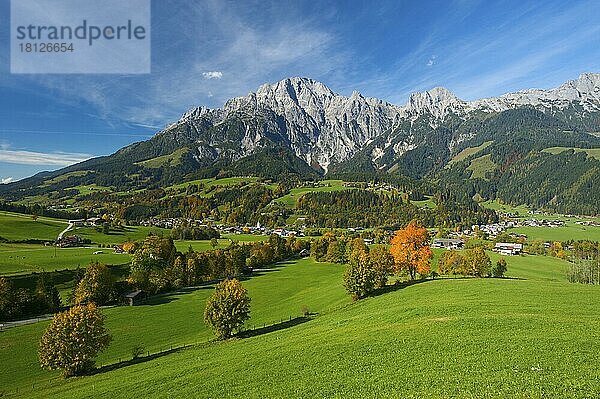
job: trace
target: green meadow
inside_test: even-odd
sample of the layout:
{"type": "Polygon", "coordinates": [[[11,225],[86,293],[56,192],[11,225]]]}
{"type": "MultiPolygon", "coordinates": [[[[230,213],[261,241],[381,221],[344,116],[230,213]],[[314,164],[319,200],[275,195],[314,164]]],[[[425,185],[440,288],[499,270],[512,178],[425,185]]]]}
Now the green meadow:
{"type": "Polygon", "coordinates": [[[142,240],[150,234],[163,236],[167,236],[170,234],[170,230],[156,227],[136,226],[124,226],[120,228],[111,228],[108,234],[104,234],[102,231],[98,231],[95,227],[76,227],[68,232],[69,235],[77,235],[85,239],[89,239],[93,244],[103,244],[108,245],[121,244],[128,241],[135,241],[142,240]]]}
{"type": "Polygon", "coordinates": [[[151,352],[193,343],[181,351],[95,375],[63,381],[57,374],[38,369],[35,352],[37,341],[48,322],[13,328],[0,333],[0,362],[10,365],[0,377],[4,391],[30,397],[262,397],[555,397],[592,397],[600,391],[600,382],[594,378],[600,355],[600,322],[595,315],[600,302],[598,287],[570,284],[565,281],[566,262],[555,258],[538,256],[507,257],[509,279],[454,278],[430,280],[410,285],[389,286],[376,296],[352,303],[341,286],[344,266],[311,261],[307,259],[284,263],[244,281],[252,299],[252,317],[246,327],[277,323],[299,316],[301,306],[306,305],[315,316],[303,323],[280,324],[281,328],[266,329],[264,334],[217,343],[201,320],[204,304],[213,287],[155,297],[147,305],[104,309],[114,340],[110,348],[98,358],[100,365],[130,358],[131,348],[138,343],[151,352]]]}
{"type": "Polygon", "coordinates": [[[284,196],[277,198],[274,202],[282,204],[287,207],[291,208],[295,207],[297,200],[303,195],[309,192],[327,192],[340,191],[352,189],[352,187],[348,187],[344,186],[342,180],[323,180],[320,187],[303,187],[291,189],[289,193],[284,196]]]}
{"type": "MultiPolygon", "coordinates": [[[[209,341],[213,336],[202,320],[204,303],[215,287],[209,285],[199,289],[155,297],[145,305],[133,307],[117,307],[104,310],[113,339],[110,348],[100,356],[99,363],[105,364],[131,358],[131,348],[139,344],[147,351],[156,352],[175,346],[209,341]]],[[[343,289],[341,280],[342,266],[324,263],[317,264],[307,259],[279,264],[268,271],[261,272],[244,282],[252,299],[251,318],[246,325],[260,327],[264,324],[269,325],[301,315],[301,308],[304,304],[313,312],[326,313],[350,302],[343,289]]],[[[26,389],[34,384],[53,382],[62,384],[58,373],[48,372],[39,368],[36,355],[37,343],[48,322],[41,322],[36,324],[12,328],[0,333],[0,364],[8,365],[0,376],[0,392],[26,389]]]]}
{"type": "Polygon", "coordinates": [[[34,240],[55,240],[60,232],[66,228],[68,224],[67,221],[42,217],[40,217],[35,220],[29,215],[0,211],[0,237],[11,241],[34,240]]]}
{"type": "Polygon", "coordinates": [[[53,246],[46,247],[39,245],[5,244],[0,244],[0,275],[5,275],[47,271],[52,271],[68,269],[75,269],[78,267],[85,267],[91,262],[96,261],[111,265],[127,263],[131,260],[128,254],[115,254],[113,250],[109,248],[86,247],[72,248],[57,248],[53,246]],[[102,253],[98,254],[93,253],[101,250],[102,253]]]}
{"type": "Polygon", "coordinates": [[[445,167],[449,167],[453,164],[462,161],[471,156],[481,151],[486,148],[494,142],[492,141],[487,141],[478,146],[472,147],[468,147],[464,149],[454,156],[448,163],[445,167]]]}
{"type": "Polygon", "coordinates": [[[555,241],[578,240],[585,240],[600,241],[600,227],[596,226],[587,226],[579,225],[573,222],[566,222],[564,227],[520,227],[508,230],[509,232],[523,234],[527,235],[528,241],[534,240],[555,241]]]}
{"type": "Polygon", "coordinates": [[[584,148],[564,147],[550,147],[541,151],[552,154],[558,154],[563,152],[567,150],[574,150],[575,153],[584,152],[590,157],[600,160],[600,148],[584,148]]]}

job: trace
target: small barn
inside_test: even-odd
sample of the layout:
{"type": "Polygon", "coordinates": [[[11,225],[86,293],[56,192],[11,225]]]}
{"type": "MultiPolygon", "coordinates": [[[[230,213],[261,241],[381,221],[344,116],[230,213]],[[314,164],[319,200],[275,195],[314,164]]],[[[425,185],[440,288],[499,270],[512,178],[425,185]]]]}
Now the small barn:
{"type": "Polygon", "coordinates": [[[302,257],[306,257],[310,256],[310,251],[307,249],[303,249],[299,252],[299,256],[302,257]]]}
{"type": "Polygon", "coordinates": [[[148,298],[148,296],[146,292],[141,290],[138,290],[131,292],[124,295],[124,299],[126,304],[129,306],[133,306],[141,304],[148,298]]]}

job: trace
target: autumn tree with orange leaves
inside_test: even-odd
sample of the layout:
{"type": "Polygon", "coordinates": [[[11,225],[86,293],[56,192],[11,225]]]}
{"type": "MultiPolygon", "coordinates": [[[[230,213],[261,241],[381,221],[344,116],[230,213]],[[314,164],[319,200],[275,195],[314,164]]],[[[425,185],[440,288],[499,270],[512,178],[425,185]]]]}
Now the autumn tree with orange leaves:
{"type": "Polygon", "coordinates": [[[403,270],[407,271],[411,279],[415,279],[417,274],[424,275],[430,273],[430,260],[434,256],[429,246],[429,234],[426,228],[422,227],[417,221],[413,220],[404,228],[397,231],[391,241],[391,245],[390,252],[394,258],[396,273],[403,270]]]}

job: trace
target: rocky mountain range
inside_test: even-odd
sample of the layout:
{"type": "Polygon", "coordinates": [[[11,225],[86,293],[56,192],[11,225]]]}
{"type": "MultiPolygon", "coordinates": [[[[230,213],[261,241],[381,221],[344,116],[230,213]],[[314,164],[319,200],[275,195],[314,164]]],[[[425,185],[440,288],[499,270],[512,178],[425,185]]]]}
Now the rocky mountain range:
{"type": "MultiPolygon", "coordinates": [[[[493,114],[522,107],[532,107],[544,113],[556,114],[572,108],[591,113],[600,112],[600,74],[583,74],[577,79],[550,90],[527,90],[472,102],[463,101],[444,88],[435,88],[425,92],[412,94],[405,105],[397,106],[378,99],[365,97],[356,91],[346,97],[335,93],[322,83],[306,78],[291,78],[262,86],[254,93],[228,100],[222,109],[195,108],[185,113],[179,120],[157,134],[178,141],[185,137],[186,144],[195,146],[195,157],[201,165],[220,159],[237,160],[275,143],[289,147],[296,156],[315,168],[327,172],[331,166],[348,160],[374,141],[380,141],[371,149],[371,161],[379,168],[390,166],[381,159],[395,159],[427,142],[425,138],[413,133],[413,127],[425,117],[431,130],[435,130],[449,118],[468,119],[476,113],[493,114]]],[[[450,152],[460,143],[473,137],[453,134],[446,143],[450,152]]]]}
{"type": "MultiPolygon", "coordinates": [[[[18,198],[41,192],[91,183],[123,189],[162,185],[192,178],[226,175],[255,175],[277,179],[292,175],[309,178],[347,174],[393,174],[417,179],[428,178],[438,181],[468,181],[477,177],[486,183],[470,190],[495,195],[499,179],[510,175],[512,166],[550,147],[587,149],[600,147],[600,73],[586,73],[551,90],[532,89],[469,102],[458,98],[445,88],[437,87],[425,92],[412,94],[406,104],[399,106],[354,92],[349,97],[337,94],[323,84],[312,79],[295,77],[264,85],[248,95],[231,99],[218,109],[199,107],[190,110],[149,140],[127,146],[110,156],[97,158],[54,172],[41,174],[0,188],[0,196],[18,198]],[[469,148],[478,148],[478,161],[473,157],[456,157],[469,148]],[[48,180],[62,175],[59,184],[47,184],[48,180]],[[482,173],[472,171],[481,164],[486,165],[482,173]]],[[[586,159],[591,164],[575,174],[573,182],[584,175],[590,178],[589,168],[595,168],[598,160],[586,159]]],[[[597,178],[598,171],[592,172],[592,181],[597,178]]]]}

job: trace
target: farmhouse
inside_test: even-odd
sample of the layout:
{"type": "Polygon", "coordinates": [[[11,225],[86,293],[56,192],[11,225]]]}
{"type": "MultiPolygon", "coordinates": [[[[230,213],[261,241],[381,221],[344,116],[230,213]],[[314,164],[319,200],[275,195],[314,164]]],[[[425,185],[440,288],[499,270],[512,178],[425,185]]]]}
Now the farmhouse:
{"type": "Polygon", "coordinates": [[[434,239],[432,247],[434,248],[455,249],[462,249],[464,246],[464,241],[459,239],[434,239]]]}
{"type": "Polygon", "coordinates": [[[517,255],[521,253],[523,248],[523,244],[513,243],[496,243],[494,248],[493,250],[498,253],[504,255],[517,255]]]}
{"type": "Polygon", "coordinates": [[[74,235],[72,236],[63,237],[58,241],[57,242],[57,246],[62,248],[75,247],[80,246],[83,242],[83,241],[80,236],[74,235]]]}

